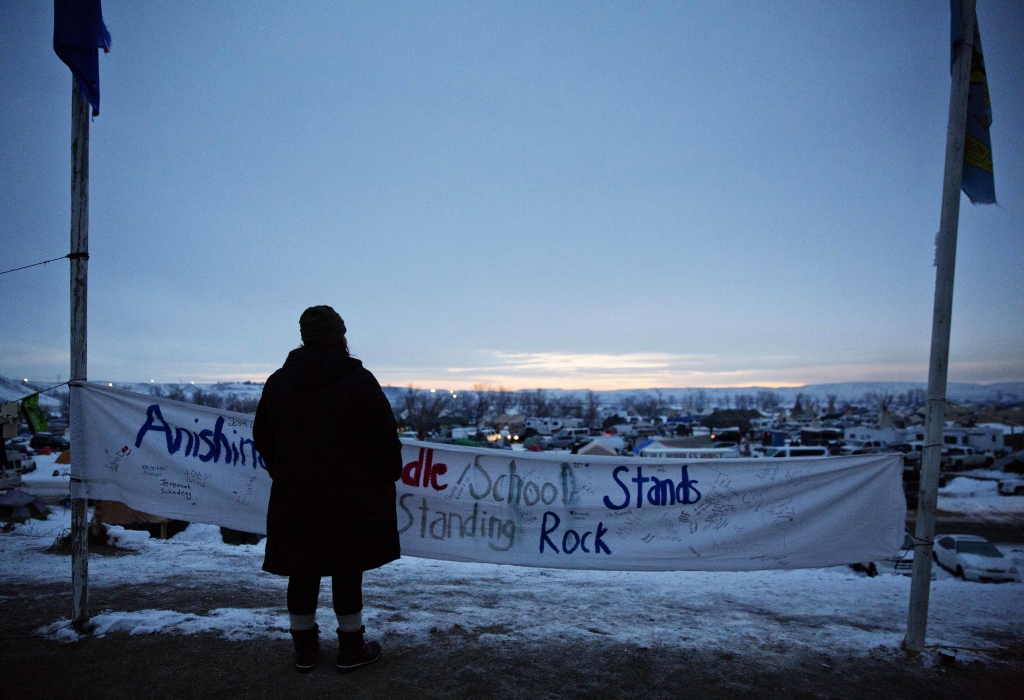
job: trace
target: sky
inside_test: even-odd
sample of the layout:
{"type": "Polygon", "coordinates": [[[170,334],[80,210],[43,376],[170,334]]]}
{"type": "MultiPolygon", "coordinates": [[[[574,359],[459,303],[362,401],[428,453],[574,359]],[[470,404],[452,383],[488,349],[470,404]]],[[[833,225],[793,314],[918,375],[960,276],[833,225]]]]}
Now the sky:
{"type": "MultiPolygon", "coordinates": [[[[101,113],[90,126],[89,379],[173,382],[264,379],[300,344],[298,317],[306,306],[328,303],[345,318],[351,350],[385,384],[457,389],[477,384],[575,389],[737,386],[926,379],[949,93],[949,3],[569,2],[139,3],[108,0],[102,6],[113,49],[101,58],[101,113]]],[[[980,383],[1024,380],[1024,6],[1014,0],[980,0],[978,12],[993,107],[992,143],[998,205],[961,207],[949,380],[980,383]]],[[[23,0],[0,6],[0,270],[56,257],[69,251],[71,74],[52,51],[52,2],[23,0]]],[[[69,262],[61,261],[0,277],[0,374],[42,381],[68,379],[69,262]]]]}

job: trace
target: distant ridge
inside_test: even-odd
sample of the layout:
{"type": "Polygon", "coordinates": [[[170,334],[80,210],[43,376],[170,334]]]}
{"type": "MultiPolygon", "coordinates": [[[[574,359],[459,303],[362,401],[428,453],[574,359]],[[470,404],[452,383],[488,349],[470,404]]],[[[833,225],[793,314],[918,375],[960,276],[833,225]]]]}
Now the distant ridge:
{"type": "MultiPolygon", "coordinates": [[[[898,395],[911,390],[926,391],[927,385],[923,382],[844,382],[825,384],[811,384],[798,387],[786,387],[778,388],[758,386],[727,388],[703,388],[697,387],[640,389],[596,391],[606,403],[614,403],[629,396],[660,392],[666,399],[671,396],[681,400],[701,392],[712,401],[720,397],[739,395],[756,395],[760,391],[772,391],[783,404],[792,403],[799,394],[809,398],[825,401],[829,395],[835,395],[837,402],[854,402],[862,400],[869,393],[898,395]]],[[[1024,382],[1004,382],[990,384],[950,383],[947,387],[947,399],[954,402],[984,403],[995,402],[1019,403],[1024,401],[1024,382]]],[[[386,386],[384,391],[392,400],[405,391],[405,387],[386,386]]],[[[548,394],[556,396],[568,393],[580,394],[585,390],[544,389],[548,394]]]]}
{"type": "MultiPolygon", "coordinates": [[[[891,394],[895,397],[910,390],[927,390],[925,382],[843,382],[779,388],[756,386],[729,388],[703,388],[695,387],[597,391],[605,404],[613,404],[629,396],[661,392],[664,398],[673,397],[678,400],[701,393],[712,401],[724,396],[755,395],[760,391],[772,391],[784,405],[792,404],[798,394],[825,402],[831,394],[840,402],[859,402],[868,394],[891,394]]],[[[990,384],[950,383],[947,388],[947,399],[954,402],[977,403],[1024,403],[1024,382],[1002,382],[990,384]]],[[[148,394],[156,387],[165,394],[171,387],[183,387],[189,395],[196,389],[225,396],[260,397],[263,384],[224,383],[198,384],[122,382],[114,382],[115,387],[148,394]]],[[[15,400],[53,385],[45,382],[23,382],[0,375],[0,401],[15,400]]],[[[67,390],[66,386],[41,396],[41,404],[47,407],[59,406],[59,392],[67,390]]],[[[393,403],[406,391],[406,387],[386,386],[382,389],[393,403]]],[[[557,396],[569,393],[582,394],[583,390],[544,389],[549,395],[557,396]]]]}
{"type": "MultiPolygon", "coordinates": [[[[926,391],[928,385],[924,382],[842,382],[777,388],[758,386],[727,388],[665,388],[642,390],[625,390],[598,392],[604,396],[625,396],[646,391],[650,393],[659,391],[664,395],[686,396],[703,391],[709,397],[756,394],[760,391],[773,391],[784,403],[794,401],[798,394],[812,398],[824,399],[831,394],[839,401],[859,401],[867,394],[873,393],[880,394],[888,393],[897,396],[910,390],[926,391]]],[[[947,388],[947,401],[976,403],[1000,401],[1012,403],[1024,401],[1024,382],[1002,382],[990,384],[948,383],[947,388]]]]}

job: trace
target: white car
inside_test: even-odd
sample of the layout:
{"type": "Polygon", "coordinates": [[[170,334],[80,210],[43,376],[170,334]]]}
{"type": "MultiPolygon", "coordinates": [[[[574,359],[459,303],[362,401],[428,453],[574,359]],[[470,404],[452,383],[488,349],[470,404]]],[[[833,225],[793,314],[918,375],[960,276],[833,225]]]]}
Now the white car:
{"type": "Polygon", "coordinates": [[[6,452],[7,459],[11,466],[20,474],[29,473],[36,470],[36,465],[33,459],[17,451],[8,449],[6,452]]]}
{"type": "Polygon", "coordinates": [[[780,458],[803,457],[827,457],[831,455],[826,447],[809,446],[794,446],[766,447],[762,453],[759,446],[755,446],[752,450],[751,455],[752,458],[780,458]]]}
{"type": "MultiPolygon", "coordinates": [[[[913,539],[909,533],[905,533],[903,545],[894,557],[865,564],[856,564],[850,565],[854,570],[866,572],[869,577],[873,577],[881,573],[898,574],[912,576],[914,553],[914,546],[913,539]]],[[[933,580],[936,574],[932,571],[933,580]]]]}
{"type": "Polygon", "coordinates": [[[1002,495],[1013,496],[1015,495],[1020,496],[1024,495],[1024,477],[1011,477],[1002,479],[999,482],[999,493],[1002,495]]]}
{"type": "Polygon", "coordinates": [[[965,580],[992,582],[1020,581],[1018,571],[995,546],[982,537],[970,535],[954,535],[941,535],[936,540],[933,555],[936,562],[965,580]]]}
{"type": "Polygon", "coordinates": [[[840,448],[840,455],[868,454],[881,452],[885,446],[881,441],[876,440],[872,441],[849,441],[840,448]]]}
{"type": "Polygon", "coordinates": [[[31,436],[22,435],[8,440],[8,447],[22,453],[27,456],[31,456],[35,454],[35,450],[30,447],[31,436]]]}

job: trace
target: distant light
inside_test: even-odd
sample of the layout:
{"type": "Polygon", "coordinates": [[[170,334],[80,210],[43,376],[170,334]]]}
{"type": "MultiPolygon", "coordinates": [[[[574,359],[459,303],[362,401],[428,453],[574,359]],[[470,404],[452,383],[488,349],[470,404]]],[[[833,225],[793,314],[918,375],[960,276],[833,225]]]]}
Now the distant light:
{"type": "Polygon", "coordinates": [[[193,381],[190,383],[193,385],[196,383],[193,381]]]}
{"type": "Polygon", "coordinates": [[[108,383],[108,386],[112,387],[113,385],[112,383],[108,383]]]}
{"type": "Polygon", "coordinates": [[[28,379],[26,378],[23,379],[24,382],[28,382],[28,379]]]}
{"type": "Polygon", "coordinates": [[[457,394],[453,393],[452,396],[453,398],[457,398],[457,394]]]}
{"type": "Polygon", "coordinates": [[[155,383],[155,380],[151,379],[151,381],[150,379],[151,383],[155,383]]]}
{"type": "Polygon", "coordinates": [[[436,392],[436,389],[430,389],[431,394],[436,392]]]}

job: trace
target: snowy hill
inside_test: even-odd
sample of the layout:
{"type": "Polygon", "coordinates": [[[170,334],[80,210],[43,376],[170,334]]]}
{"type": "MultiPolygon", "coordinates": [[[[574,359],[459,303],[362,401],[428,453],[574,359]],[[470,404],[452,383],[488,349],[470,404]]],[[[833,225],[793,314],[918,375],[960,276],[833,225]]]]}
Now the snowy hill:
{"type": "MultiPolygon", "coordinates": [[[[738,395],[756,396],[759,391],[772,391],[783,405],[792,405],[798,394],[826,403],[828,396],[835,396],[839,402],[860,402],[870,393],[898,395],[912,390],[925,391],[927,385],[922,382],[847,382],[778,388],[756,386],[733,388],[655,388],[643,390],[596,391],[604,405],[615,405],[630,396],[660,392],[666,400],[671,397],[678,401],[700,394],[712,405],[720,398],[738,395]]],[[[143,394],[151,394],[252,413],[263,389],[263,384],[251,382],[233,383],[193,384],[138,382],[113,382],[115,387],[143,394]]],[[[1024,381],[987,384],[949,383],[946,394],[950,401],[965,403],[1018,403],[1024,401],[1024,381]]],[[[40,382],[26,382],[0,376],[0,401],[15,400],[53,385],[40,382]]],[[[60,394],[68,389],[62,388],[41,395],[40,402],[44,408],[55,409],[60,406],[60,394]]],[[[385,385],[382,390],[392,403],[398,403],[407,388],[385,385]]],[[[544,390],[551,398],[569,393],[582,394],[558,389],[544,390]]]]}
{"type": "MultiPolygon", "coordinates": [[[[36,392],[49,388],[52,384],[33,382],[18,381],[0,375],[0,402],[6,402],[18,400],[36,392]]],[[[67,387],[63,386],[58,389],[40,395],[40,406],[45,409],[57,409],[61,406],[60,394],[67,391],[67,387]]]]}
{"type": "MultiPolygon", "coordinates": [[[[659,391],[665,396],[671,395],[681,398],[701,392],[712,401],[720,397],[739,395],[755,395],[760,391],[773,391],[784,405],[791,405],[798,394],[825,402],[828,396],[834,395],[839,402],[860,402],[868,394],[890,394],[894,396],[914,390],[926,391],[928,385],[924,382],[843,382],[845,383],[816,384],[793,387],[772,388],[759,386],[728,388],[675,388],[649,389],[648,393],[659,391]]],[[[1004,382],[989,384],[954,383],[947,384],[947,399],[954,402],[971,403],[984,403],[999,402],[1016,403],[1024,401],[1024,382],[1004,382]]],[[[606,402],[620,399],[631,394],[638,394],[639,390],[600,392],[606,402]]]]}

